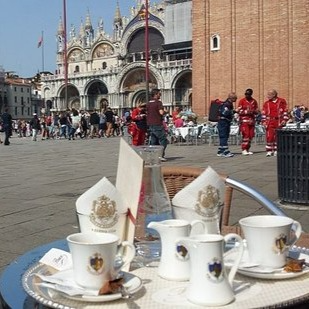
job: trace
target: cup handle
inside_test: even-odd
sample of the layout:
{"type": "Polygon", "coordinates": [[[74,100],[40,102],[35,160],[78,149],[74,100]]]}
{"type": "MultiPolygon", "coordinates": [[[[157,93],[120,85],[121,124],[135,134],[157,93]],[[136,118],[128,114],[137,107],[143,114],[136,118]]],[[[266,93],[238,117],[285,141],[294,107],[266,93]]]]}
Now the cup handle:
{"type": "Polygon", "coordinates": [[[121,244],[122,249],[125,249],[121,251],[124,252],[122,256],[123,263],[121,266],[122,271],[125,267],[125,270],[129,270],[129,265],[134,258],[136,253],[136,252],[135,248],[133,244],[127,241],[123,241],[121,244]]]}
{"type": "Polygon", "coordinates": [[[300,237],[302,232],[302,228],[301,224],[297,221],[294,221],[292,227],[293,234],[294,238],[292,239],[291,240],[289,245],[291,246],[295,244],[300,237]]]}
{"type": "Polygon", "coordinates": [[[230,238],[236,239],[239,243],[239,245],[237,250],[238,254],[236,259],[231,269],[230,270],[228,277],[228,280],[231,286],[232,286],[233,280],[235,276],[241,260],[243,253],[244,249],[243,240],[238,234],[232,233],[230,233],[224,236],[224,238],[225,243],[227,243],[230,238]]]}
{"type": "Polygon", "coordinates": [[[191,230],[190,237],[191,235],[204,234],[208,234],[208,232],[207,225],[201,220],[193,220],[191,223],[191,230]],[[202,227],[201,229],[197,227],[199,226],[197,225],[201,225],[202,227]]]}

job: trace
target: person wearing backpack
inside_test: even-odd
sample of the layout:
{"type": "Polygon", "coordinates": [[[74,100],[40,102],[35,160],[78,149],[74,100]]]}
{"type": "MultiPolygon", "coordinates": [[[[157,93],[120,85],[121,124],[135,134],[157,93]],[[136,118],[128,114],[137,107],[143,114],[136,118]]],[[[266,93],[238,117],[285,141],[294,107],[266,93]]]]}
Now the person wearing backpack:
{"type": "Polygon", "coordinates": [[[235,155],[229,151],[228,140],[229,139],[231,122],[232,122],[234,115],[234,108],[233,104],[237,101],[237,96],[235,92],[231,92],[228,96],[227,100],[220,105],[218,112],[218,121],[217,125],[219,137],[219,145],[218,149],[217,156],[222,157],[232,157],[235,155]]]}

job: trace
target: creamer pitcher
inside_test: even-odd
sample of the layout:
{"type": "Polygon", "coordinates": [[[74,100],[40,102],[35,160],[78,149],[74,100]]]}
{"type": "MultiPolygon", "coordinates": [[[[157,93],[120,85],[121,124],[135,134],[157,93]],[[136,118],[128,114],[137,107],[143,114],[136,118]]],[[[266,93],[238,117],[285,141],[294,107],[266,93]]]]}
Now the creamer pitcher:
{"type": "Polygon", "coordinates": [[[185,220],[172,219],[170,220],[166,220],[159,222],[149,222],[148,227],[157,231],[160,235],[162,248],[162,252],[160,262],[158,269],[158,275],[163,278],[169,280],[182,281],[189,280],[190,274],[190,266],[188,252],[182,245],[176,246],[176,240],[182,237],[187,237],[194,233],[198,233],[203,234],[207,232],[205,222],[198,220],[192,221],[191,223],[185,220]]]}
{"type": "Polygon", "coordinates": [[[240,236],[236,234],[229,234],[225,236],[213,234],[207,235],[198,235],[178,240],[177,244],[186,247],[190,255],[191,271],[189,284],[186,292],[186,296],[189,301],[198,305],[221,306],[225,305],[231,302],[235,299],[232,284],[234,278],[243,253],[243,242],[240,236]],[[239,249],[238,256],[227,277],[223,259],[224,244],[231,238],[236,239],[239,243],[239,249]]]}

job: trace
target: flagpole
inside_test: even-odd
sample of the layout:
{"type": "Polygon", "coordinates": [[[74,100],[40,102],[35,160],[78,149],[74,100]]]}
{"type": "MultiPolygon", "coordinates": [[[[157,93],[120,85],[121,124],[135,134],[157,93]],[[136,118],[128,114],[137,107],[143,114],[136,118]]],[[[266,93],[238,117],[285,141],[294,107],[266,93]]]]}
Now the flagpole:
{"type": "Polygon", "coordinates": [[[64,24],[64,65],[65,83],[65,104],[66,110],[68,107],[68,93],[67,89],[68,81],[68,74],[67,55],[67,34],[66,15],[66,0],[63,0],[63,6],[64,24]]]}
{"type": "Polygon", "coordinates": [[[149,10],[148,11],[149,1],[147,0],[145,0],[145,55],[146,59],[145,66],[145,72],[146,90],[146,103],[148,103],[149,99],[149,27],[148,29],[149,24],[148,20],[149,10]]]}
{"type": "Polygon", "coordinates": [[[44,34],[43,30],[41,35],[42,45],[42,72],[44,72],[44,34]]]}

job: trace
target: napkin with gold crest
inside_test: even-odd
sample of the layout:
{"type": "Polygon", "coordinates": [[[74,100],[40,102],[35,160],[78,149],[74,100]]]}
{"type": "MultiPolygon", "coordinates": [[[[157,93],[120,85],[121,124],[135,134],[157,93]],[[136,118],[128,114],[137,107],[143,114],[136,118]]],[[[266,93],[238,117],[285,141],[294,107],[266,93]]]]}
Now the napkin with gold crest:
{"type": "Polygon", "coordinates": [[[114,185],[105,177],[104,177],[78,198],[76,202],[76,208],[81,232],[102,232],[115,233],[121,239],[123,239],[125,223],[127,208],[120,193],[114,185]]]}
{"type": "Polygon", "coordinates": [[[112,184],[105,176],[91,187],[76,200],[76,208],[81,232],[104,232],[116,234],[121,241],[127,240],[133,243],[134,235],[134,226],[132,218],[136,217],[143,172],[143,166],[144,162],[132,147],[122,138],[120,141],[119,156],[117,170],[116,185],[112,184]]]}
{"type": "Polygon", "coordinates": [[[203,173],[180,191],[176,194],[172,200],[173,211],[176,219],[185,219],[190,221],[195,220],[203,220],[207,226],[208,233],[220,233],[220,229],[219,225],[221,212],[224,203],[225,187],[225,183],[218,173],[210,167],[207,167],[203,173]]]}

